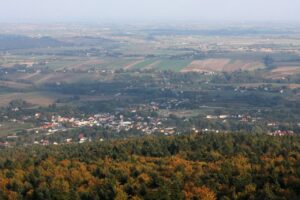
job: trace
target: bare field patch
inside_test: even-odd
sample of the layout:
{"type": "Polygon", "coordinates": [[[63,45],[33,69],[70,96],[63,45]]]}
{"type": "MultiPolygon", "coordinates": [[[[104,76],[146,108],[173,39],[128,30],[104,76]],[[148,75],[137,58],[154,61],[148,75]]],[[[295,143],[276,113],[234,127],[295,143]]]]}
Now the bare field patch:
{"type": "Polygon", "coordinates": [[[300,84],[290,84],[289,83],[288,88],[293,89],[299,89],[300,88],[300,84]]]}
{"type": "MultiPolygon", "coordinates": [[[[269,83],[249,83],[245,84],[238,84],[233,86],[237,86],[249,88],[255,88],[266,85],[271,84],[269,83]]],[[[271,85],[278,87],[282,86],[286,87],[290,89],[296,89],[300,88],[300,84],[294,84],[278,83],[272,83],[271,85]]]]}
{"type": "Polygon", "coordinates": [[[21,76],[17,78],[21,79],[26,80],[38,85],[48,83],[54,83],[59,82],[72,83],[79,82],[84,81],[82,82],[89,81],[97,80],[99,79],[101,75],[97,73],[77,73],[70,72],[66,73],[57,73],[43,74],[43,73],[21,76]]]}
{"type": "Polygon", "coordinates": [[[274,69],[273,69],[267,77],[268,78],[278,79],[283,77],[296,74],[300,73],[300,66],[280,66],[282,67],[278,67],[274,69]]]}
{"type": "Polygon", "coordinates": [[[80,63],[74,65],[73,68],[76,69],[81,70],[79,69],[84,69],[88,67],[92,67],[100,65],[104,63],[104,61],[100,59],[88,59],[90,60],[83,61],[80,63]]]}
{"type": "Polygon", "coordinates": [[[32,92],[30,93],[13,93],[1,94],[0,97],[0,105],[1,107],[6,106],[13,100],[21,99],[31,104],[36,105],[43,106],[47,106],[54,103],[57,98],[59,98],[59,96],[64,96],[64,95],[48,93],[32,92]]]}
{"type": "Polygon", "coordinates": [[[218,71],[222,71],[225,65],[227,65],[230,61],[230,59],[207,59],[205,60],[197,60],[193,61],[190,65],[189,64],[186,68],[182,69],[182,72],[203,72],[218,71]]]}
{"type": "Polygon", "coordinates": [[[15,89],[26,89],[31,87],[32,85],[27,83],[23,83],[11,81],[0,81],[0,88],[1,86],[15,89]]]}
{"type": "Polygon", "coordinates": [[[183,72],[220,72],[225,71],[230,72],[240,70],[252,70],[263,67],[263,65],[261,62],[257,61],[238,60],[226,59],[207,59],[203,60],[195,60],[189,65],[180,71],[183,72]]]}
{"type": "Polygon", "coordinates": [[[300,66],[283,66],[281,67],[277,67],[277,68],[272,70],[271,72],[274,73],[283,74],[292,75],[294,73],[300,72],[300,66]]]}
{"type": "Polygon", "coordinates": [[[200,110],[194,109],[196,110],[175,110],[177,111],[173,110],[160,110],[159,115],[166,117],[168,117],[170,115],[175,115],[179,117],[194,117],[200,114],[198,113],[201,113],[201,110],[200,110]]]}
{"type": "Polygon", "coordinates": [[[0,61],[0,65],[4,67],[8,68],[12,67],[17,64],[20,65],[33,66],[37,61],[37,59],[32,57],[17,56],[13,56],[9,55],[10,56],[4,55],[6,56],[1,56],[0,61]]]}

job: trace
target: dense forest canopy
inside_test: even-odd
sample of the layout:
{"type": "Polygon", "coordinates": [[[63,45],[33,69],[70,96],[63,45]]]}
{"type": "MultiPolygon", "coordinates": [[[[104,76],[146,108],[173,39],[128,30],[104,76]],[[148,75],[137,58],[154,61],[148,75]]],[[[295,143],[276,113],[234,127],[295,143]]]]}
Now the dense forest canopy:
{"type": "Polygon", "coordinates": [[[38,146],[1,150],[0,155],[0,199],[150,199],[290,199],[300,199],[300,136],[292,136],[276,137],[267,135],[243,134],[223,134],[194,134],[181,136],[132,138],[102,142],[87,143],[82,145],[69,145],[42,147],[38,146]]]}

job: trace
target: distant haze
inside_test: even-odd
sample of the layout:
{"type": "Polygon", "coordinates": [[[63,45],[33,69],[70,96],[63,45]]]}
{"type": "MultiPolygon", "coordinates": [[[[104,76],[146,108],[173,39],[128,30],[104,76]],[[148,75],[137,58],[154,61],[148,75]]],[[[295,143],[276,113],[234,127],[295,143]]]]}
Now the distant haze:
{"type": "Polygon", "coordinates": [[[116,21],[173,21],[257,21],[283,21],[300,22],[300,0],[0,0],[0,22],[76,22],[81,21],[85,22],[116,21]]]}

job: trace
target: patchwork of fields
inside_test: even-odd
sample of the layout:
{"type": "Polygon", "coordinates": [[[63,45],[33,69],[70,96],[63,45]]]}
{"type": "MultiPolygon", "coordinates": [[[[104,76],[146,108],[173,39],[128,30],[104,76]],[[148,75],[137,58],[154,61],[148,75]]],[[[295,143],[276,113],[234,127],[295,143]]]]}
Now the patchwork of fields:
{"type": "MultiPolygon", "coordinates": [[[[81,31],[70,29],[65,29],[53,32],[56,27],[52,29],[47,28],[43,32],[50,36],[51,40],[47,39],[46,45],[39,45],[41,41],[33,36],[37,35],[36,31],[28,30],[21,32],[26,35],[22,40],[28,41],[31,45],[23,46],[15,42],[9,45],[5,51],[0,51],[0,106],[6,106],[11,100],[22,99],[34,105],[47,106],[62,98],[70,98],[66,95],[53,94],[44,87],[53,84],[61,85],[70,84],[119,81],[119,73],[125,73],[130,77],[147,73],[158,74],[162,71],[170,71],[182,73],[195,72],[212,74],[210,73],[222,74],[223,72],[248,71],[261,74],[262,77],[257,85],[251,85],[254,89],[265,83],[263,78],[290,81],[286,83],[280,83],[282,87],[293,88],[299,88],[296,75],[300,73],[300,42],[298,35],[289,35],[280,37],[276,34],[262,35],[240,35],[236,32],[232,35],[222,35],[222,31],[217,34],[203,34],[203,32],[179,32],[170,29],[170,36],[158,30],[130,29],[126,32],[110,29],[95,29],[82,35],[81,31]],[[266,63],[265,58],[269,58],[269,63],[266,63]]],[[[108,100],[103,96],[95,95],[93,96],[80,96],[81,100],[108,100]]],[[[14,34],[20,33],[19,28],[11,27],[14,34]]],[[[246,87],[254,83],[250,81],[246,87]]],[[[234,85],[235,88],[244,85],[234,85]]],[[[183,85],[179,87],[189,87],[183,85]]],[[[116,92],[120,96],[124,95],[116,92]]]]}
{"type": "Polygon", "coordinates": [[[11,101],[20,99],[27,102],[28,103],[34,105],[43,106],[47,106],[54,103],[57,99],[57,98],[61,98],[66,96],[61,94],[48,92],[47,93],[43,92],[26,92],[22,93],[20,92],[18,93],[12,93],[0,94],[0,99],[1,99],[0,103],[0,107],[7,106],[11,101]]]}
{"type": "Polygon", "coordinates": [[[209,59],[198,60],[188,59],[149,59],[145,59],[136,61],[130,64],[123,67],[125,69],[150,69],[165,70],[169,70],[179,72],[229,72],[241,70],[253,70],[263,68],[265,67],[261,61],[251,60],[226,59],[221,58],[213,58],[209,59]]]}
{"type": "Polygon", "coordinates": [[[191,63],[188,66],[181,70],[183,72],[220,72],[224,71],[225,72],[229,72],[241,70],[254,70],[260,68],[264,68],[264,64],[262,62],[253,60],[245,60],[225,59],[206,59],[204,60],[196,60],[191,63]]]}

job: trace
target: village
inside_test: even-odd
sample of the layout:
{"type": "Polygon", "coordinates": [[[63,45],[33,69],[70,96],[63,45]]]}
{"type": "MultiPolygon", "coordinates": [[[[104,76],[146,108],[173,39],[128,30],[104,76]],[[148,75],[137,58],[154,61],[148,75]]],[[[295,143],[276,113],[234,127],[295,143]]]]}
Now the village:
{"type": "MultiPolygon", "coordinates": [[[[139,113],[148,109],[154,110],[158,110],[157,104],[153,103],[151,105],[129,109],[125,117],[120,111],[113,113],[101,113],[88,115],[84,115],[84,117],[62,116],[58,114],[54,114],[49,117],[49,121],[45,116],[45,114],[40,113],[36,113],[32,116],[24,116],[19,119],[9,119],[6,115],[6,120],[17,125],[18,124],[23,124],[29,122],[38,124],[38,126],[26,129],[18,133],[11,134],[7,136],[5,141],[0,141],[0,146],[8,147],[12,145],[14,141],[19,139],[26,135],[28,138],[28,134],[33,136],[33,138],[37,138],[40,140],[35,140],[30,143],[25,144],[28,145],[52,145],[75,143],[79,143],[79,144],[94,140],[96,138],[87,137],[82,133],[77,134],[78,137],[73,137],[69,138],[63,135],[74,130],[79,130],[85,128],[92,128],[104,130],[108,133],[116,133],[136,131],[141,134],[147,135],[154,134],[159,134],[168,135],[179,134],[176,129],[176,127],[166,125],[167,117],[151,116],[143,116],[139,113]],[[59,135],[64,138],[63,142],[53,141],[49,141],[47,138],[54,135],[59,135]]],[[[14,108],[12,112],[18,112],[19,108],[14,108]]],[[[102,141],[105,139],[101,138],[98,140],[102,141]]]]}
{"type": "MultiPolygon", "coordinates": [[[[143,112],[152,111],[158,112],[161,108],[166,106],[153,102],[148,105],[142,105],[126,109],[127,110],[120,109],[119,111],[112,113],[85,114],[81,117],[65,116],[58,114],[54,114],[46,118],[44,113],[36,113],[32,116],[24,116],[19,119],[5,119],[12,123],[19,124],[23,124],[27,122],[34,122],[38,126],[26,129],[21,132],[8,135],[4,138],[2,136],[0,143],[0,147],[11,147],[20,139],[25,136],[32,135],[33,139],[29,142],[23,144],[26,145],[54,145],[75,143],[80,144],[93,141],[99,141],[103,142],[105,139],[101,137],[92,137],[80,132],[81,129],[90,128],[105,130],[109,134],[119,134],[137,132],[142,135],[160,134],[161,135],[176,135],[183,133],[183,128],[169,123],[169,118],[165,116],[146,114],[142,114],[143,112]],[[48,139],[55,135],[63,138],[63,140],[48,139]],[[66,134],[76,130],[75,135],[66,134]]],[[[206,115],[202,119],[214,122],[218,121],[222,123],[226,123],[230,120],[245,123],[254,124],[262,121],[262,117],[254,117],[248,114],[240,114],[236,115],[230,114],[222,114],[218,115],[206,115]]],[[[266,125],[269,129],[268,135],[277,136],[289,136],[294,135],[294,132],[290,130],[282,130],[278,129],[279,122],[268,122],[266,125]]],[[[204,128],[194,127],[186,130],[186,131],[199,134],[220,133],[226,133],[230,131],[224,130],[208,127],[204,128]]],[[[20,108],[13,108],[12,112],[18,112],[20,108]]]]}

